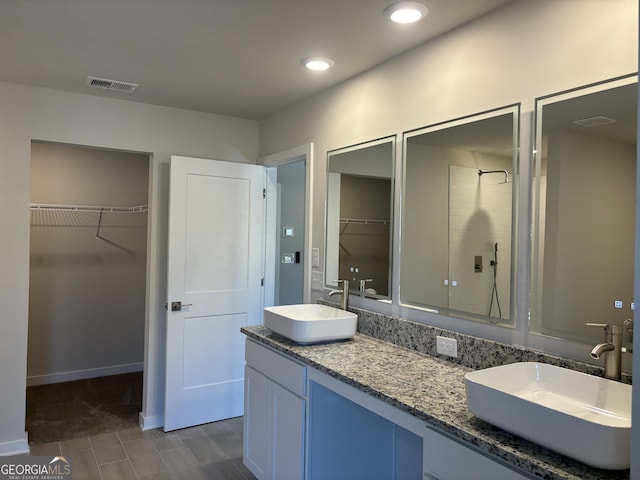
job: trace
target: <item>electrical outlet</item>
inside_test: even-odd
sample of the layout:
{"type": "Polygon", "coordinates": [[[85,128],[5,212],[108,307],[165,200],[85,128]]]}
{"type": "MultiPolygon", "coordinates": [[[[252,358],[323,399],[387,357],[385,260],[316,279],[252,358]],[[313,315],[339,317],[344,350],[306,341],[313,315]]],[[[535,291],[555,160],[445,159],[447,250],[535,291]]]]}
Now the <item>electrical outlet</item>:
{"type": "Polygon", "coordinates": [[[321,271],[312,271],[311,284],[312,291],[313,290],[322,291],[323,289],[323,272],[321,271]]]}
{"type": "Polygon", "coordinates": [[[457,340],[447,337],[437,336],[437,353],[440,354],[452,357],[457,358],[457,340]]]}

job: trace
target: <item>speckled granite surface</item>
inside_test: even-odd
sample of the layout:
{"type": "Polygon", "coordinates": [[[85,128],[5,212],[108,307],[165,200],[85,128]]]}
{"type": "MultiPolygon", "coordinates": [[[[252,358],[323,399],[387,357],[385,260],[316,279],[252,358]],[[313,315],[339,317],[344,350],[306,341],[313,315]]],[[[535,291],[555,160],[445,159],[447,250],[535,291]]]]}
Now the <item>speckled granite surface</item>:
{"type": "Polygon", "coordinates": [[[456,339],[458,343],[458,359],[447,358],[447,360],[476,369],[487,368],[517,362],[531,361],[547,363],[598,376],[602,374],[602,368],[568,359],[526,349],[515,345],[511,345],[443,329],[395,317],[391,317],[367,310],[351,308],[354,313],[358,314],[358,324],[357,331],[364,334],[390,343],[433,356],[437,356],[436,349],[436,336],[440,335],[456,339]]]}
{"type": "MultiPolygon", "coordinates": [[[[540,362],[554,365],[597,376],[603,376],[604,371],[601,367],[565,358],[531,350],[515,345],[511,345],[443,329],[436,327],[357,308],[348,308],[358,315],[357,332],[412,350],[432,356],[439,356],[436,352],[436,336],[441,335],[456,339],[458,343],[458,358],[441,357],[448,361],[475,369],[487,368],[517,362],[540,362]]],[[[630,374],[623,372],[622,381],[626,383],[631,383],[632,379],[630,374]]],[[[329,302],[319,302],[336,307],[339,305],[329,302]]]]}
{"type": "Polygon", "coordinates": [[[478,419],[467,409],[464,382],[464,374],[472,369],[466,366],[449,362],[359,333],[351,340],[318,345],[300,346],[260,326],[242,328],[247,336],[346,383],[412,415],[511,464],[536,477],[547,479],[629,479],[629,471],[615,472],[594,469],[509,434],[478,419]]]}

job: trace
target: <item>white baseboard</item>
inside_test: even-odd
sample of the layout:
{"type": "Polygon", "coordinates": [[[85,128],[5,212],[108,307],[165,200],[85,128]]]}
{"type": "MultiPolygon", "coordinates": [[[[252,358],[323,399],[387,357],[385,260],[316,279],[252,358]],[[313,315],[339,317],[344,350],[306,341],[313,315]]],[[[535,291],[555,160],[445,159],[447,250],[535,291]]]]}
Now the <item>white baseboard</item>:
{"type": "Polygon", "coordinates": [[[12,441],[0,443],[0,456],[9,456],[28,453],[30,452],[27,433],[25,432],[23,439],[12,441]]]}
{"type": "Polygon", "coordinates": [[[143,431],[163,427],[164,425],[164,415],[155,415],[145,416],[141,411],[139,414],[139,425],[143,431]]]}
{"type": "Polygon", "coordinates": [[[27,378],[27,386],[34,386],[86,379],[112,375],[122,374],[136,372],[144,370],[144,362],[133,363],[106,367],[105,367],[57,373],[29,376],[27,378]]]}

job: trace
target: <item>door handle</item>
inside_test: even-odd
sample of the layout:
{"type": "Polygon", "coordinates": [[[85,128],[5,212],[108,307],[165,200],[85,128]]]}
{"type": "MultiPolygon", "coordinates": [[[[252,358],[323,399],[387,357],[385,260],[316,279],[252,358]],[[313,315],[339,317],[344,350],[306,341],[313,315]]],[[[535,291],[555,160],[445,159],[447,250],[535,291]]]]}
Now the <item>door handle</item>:
{"type": "Polygon", "coordinates": [[[191,304],[182,304],[182,302],[178,301],[176,302],[171,302],[171,311],[173,312],[182,310],[182,307],[188,307],[193,305],[191,304]]]}

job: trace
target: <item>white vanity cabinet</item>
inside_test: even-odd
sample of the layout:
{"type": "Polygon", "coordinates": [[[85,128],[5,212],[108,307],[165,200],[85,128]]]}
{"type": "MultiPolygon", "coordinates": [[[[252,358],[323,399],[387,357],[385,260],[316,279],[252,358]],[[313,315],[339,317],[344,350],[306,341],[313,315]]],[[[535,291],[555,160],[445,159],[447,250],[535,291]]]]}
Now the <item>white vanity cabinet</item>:
{"type": "Polygon", "coordinates": [[[474,450],[451,438],[445,434],[427,427],[423,435],[423,472],[425,480],[522,480],[530,478],[519,473],[491,458],[474,450]]]}
{"type": "Polygon", "coordinates": [[[304,461],[306,398],[306,367],[278,353],[251,340],[246,340],[244,444],[243,449],[243,459],[246,466],[260,480],[274,479],[279,480],[298,480],[304,477],[304,461]]]}
{"type": "Polygon", "coordinates": [[[407,412],[371,395],[347,382],[300,363],[284,354],[251,339],[246,341],[244,441],[243,462],[259,480],[321,480],[332,479],[367,480],[519,480],[533,477],[489,454],[426,423],[407,412]]]}

